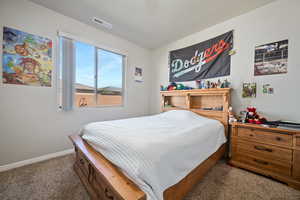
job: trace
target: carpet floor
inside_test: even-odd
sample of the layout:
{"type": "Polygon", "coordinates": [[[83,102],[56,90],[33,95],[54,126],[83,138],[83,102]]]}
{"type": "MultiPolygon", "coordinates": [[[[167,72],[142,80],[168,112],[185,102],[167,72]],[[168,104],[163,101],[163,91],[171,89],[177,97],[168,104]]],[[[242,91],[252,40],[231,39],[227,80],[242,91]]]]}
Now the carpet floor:
{"type": "MultiPolygon", "coordinates": [[[[72,168],[74,160],[74,155],[68,155],[23,167],[0,173],[0,199],[3,200],[89,200],[88,195],[72,168]]],[[[300,192],[281,183],[272,180],[228,165],[224,162],[220,161],[217,165],[210,170],[203,180],[188,194],[185,200],[300,200],[300,192]]]]}

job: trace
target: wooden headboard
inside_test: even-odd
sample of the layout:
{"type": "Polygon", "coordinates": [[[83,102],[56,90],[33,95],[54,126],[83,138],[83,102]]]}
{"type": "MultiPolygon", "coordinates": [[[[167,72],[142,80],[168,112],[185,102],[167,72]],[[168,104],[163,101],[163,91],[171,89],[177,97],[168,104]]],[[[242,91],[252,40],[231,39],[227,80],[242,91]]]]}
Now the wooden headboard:
{"type": "Polygon", "coordinates": [[[212,89],[203,89],[183,90],[161,91],[161,110],[162,112],[170,110],[175,110],[182,109],[189,110],[198,114],[202,116],[218,120],[226,127],[228,126],[228,110],[230,103],[230,94],[231,88],[214,88],[212,89]]]}

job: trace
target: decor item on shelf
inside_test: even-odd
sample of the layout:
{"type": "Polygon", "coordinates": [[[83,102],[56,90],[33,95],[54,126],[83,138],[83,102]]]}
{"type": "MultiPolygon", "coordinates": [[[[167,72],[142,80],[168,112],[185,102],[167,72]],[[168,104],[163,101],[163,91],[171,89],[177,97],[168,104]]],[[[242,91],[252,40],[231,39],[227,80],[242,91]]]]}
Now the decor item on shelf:
{"type": "Polygon", "coordinates": [[[162,85],[160,85],[160,91],[165,91],[180,90],[189,90],[194,89],[194,88],[187,86],[186,86],[182,84],[181,83],[177,84],[175,82],[171,82],[173,83],[169,83],[171,84],[165,87],[162,85]]]}
{"type": "Polygon", "coordinates": [[[177,84],[176,89],[177,90],[184,90],[186,87],[182,84],[177,84]]]}
{"type": "Polygon", "coordinates": [[[211,86],[211,82],[210,81],[206,81],[205,84],[205,89],[209,89],[211,86]]]}
{"type": "Polygon", "coordinates": [[[229,88],[230,84],[230,82],[226,79],[223,81],[222,82],[219,78],[217,82],[209,81],[208,79],[207,81],[203,80],[197,80],[196,83],[196,87],[200,89],[218,88],[229,88]]]}
{"type": "Polygon", "coordinates": [[[172,82],[167,88],[168,91],[176,90],[177,84],[174,82],[172,82]]]}
{"type": "Polygon", "coordinates": [[[221,84],[221,88],[229,88],[230,87],[230,83],[226,78],[221,84]]]}
{"type": "Polygon", "coordinates": [[[218,79],[217,84],[217,88],[221,88],[222,83],[220,79],[218,79]]]}
{"type": "Polygon", "coordinates": [[[196,87],[196,88],[201,89],[202,89],[201,86],[201,80],[197,80],[195,81],[196,87]]]}
{"type": "Polygon", "coordinates": [[[266,122],[267,121],[266,119],[259,116],[257,112],[255,107],[249,107],[248,106],[247,111],[245,122],[247,123],[258,124],[262,124],[266,122]]]}
{"type": "Polygon", "coordinates": [[[280,41],[272,43],[262,45],[255,47],[255,57],[254,74],[255,76],[266,75],[278,74],[287,73],[288,55],[288,40],[282,40],[284,41],[280,41]]]}
{"type": "Polygon", "coordinates": [[[237,118],[236,120],[235,115],[233,111],[233,108],[230,106],[228,110],[229,119],[229,123],[237,122],[237,118]]]}
{"type": "Polygon", "coordinates": [[[195,89],[193,87],[185,86],[185,90],[190,90],[195,89]]]}
{"type": "Polygon", "coordinates": [[[203,89],[207,88],[206,87],[206,82],[203,80],[201,80],[200,84],[200,88],[203,89]]]}
{"type": "Polygon", "coordinates": [[[243,83],[243,87],[242,96],[244,98],[251,98],[256,97],[256,83],[243,83]]]}
{"type": "Polygon", "coordinates": [[[217,88],[218,84],[219,83],[213,82],[209,83],[211,84],[210,87],[211,88],[217,88]]]}
{"type": "Polygon", "coordinates": [[[52,71],[53,67],[52,58],[52,40],[47,38],[31,34],[7,27],[3,27],[3,59],[2,63],[3,67],[3,83],[8,84],[14,84],[34,86],[40,86],[51,87],[52,79],[52,71]]]}
{"type": "Polygon", "coordinates": [[[247,111],[245,110],[241,110],[243,111],[240,111],[238,116],[237,117],[237,121],[240,122],[245,122],[246,121],[247,111]]]}

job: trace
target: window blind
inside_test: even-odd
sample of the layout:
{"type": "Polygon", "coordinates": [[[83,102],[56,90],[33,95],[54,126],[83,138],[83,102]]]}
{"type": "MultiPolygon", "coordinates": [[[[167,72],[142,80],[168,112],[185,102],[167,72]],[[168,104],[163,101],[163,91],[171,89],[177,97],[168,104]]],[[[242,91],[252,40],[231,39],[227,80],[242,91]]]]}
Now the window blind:
{"type": "Polygon", "coordinates": [[[60,37],[61,41],[61,55],[62,53],[61,60],[61,65],[62,90],[62,94],[61,109],[65,111],[69,111],[73,109],[74,95],[74,91],[75,71],[75,52],[74,47],[73,40],[66,37],[60,37]]]}

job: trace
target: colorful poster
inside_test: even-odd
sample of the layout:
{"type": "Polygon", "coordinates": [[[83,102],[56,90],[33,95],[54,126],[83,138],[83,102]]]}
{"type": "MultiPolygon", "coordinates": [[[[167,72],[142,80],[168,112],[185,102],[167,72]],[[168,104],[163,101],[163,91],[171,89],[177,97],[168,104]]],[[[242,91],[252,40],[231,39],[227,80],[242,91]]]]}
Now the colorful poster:
{"type": "Polygon", "coordinates": [[[288,40],[285,40],[277,42],[262,45],[255,47],[255,59],[254,72],[255,76],[263,75],[267,75],[278,74],[287,73],[288,57],[288,40]]]}
{"type": "Polygon", "coordinates": [[[176,82],[191,81],[211,78],[218,77],[226,76],[230,75],[230,70],[231,56],[233,53],[231,51],[233,47],[233,31],[231,31],[206,41],[187,47],[180,49],[174,50],[169,53],[169,82],[176,82]]]}
{"type": "Polygon", "coordinates": [[[3,32],[3,83],[8,84],[14,84],[36,86],[42,86],[51,87],[52,71],[53,67],[52,58],[52,40],[42,37],[23,32],[12,28],[4,27],[3,32]]]}

